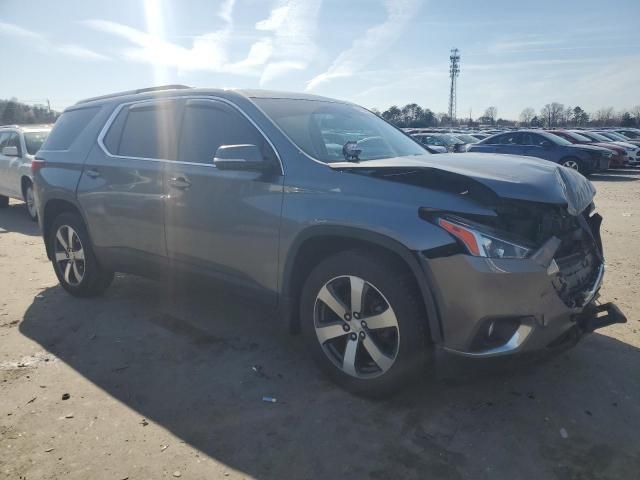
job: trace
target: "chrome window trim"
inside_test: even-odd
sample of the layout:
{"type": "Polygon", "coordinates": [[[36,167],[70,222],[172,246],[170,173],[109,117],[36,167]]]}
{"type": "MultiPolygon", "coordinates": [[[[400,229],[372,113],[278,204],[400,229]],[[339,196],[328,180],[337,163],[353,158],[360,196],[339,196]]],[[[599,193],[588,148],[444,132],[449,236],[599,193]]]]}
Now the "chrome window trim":
{"type": "Polygon", "coordinates": [[[97,142],[104,154],[111,158],[117,159],[140,160],[155,162],[177,164],[202,166],[210,168],[217,168],[213,163],[211,164],[165,159],[116,155],[109,152],[104,143],[104,139],[116,117],[124,107],[136,104],[151,103],[169,100],[202,100],[209,101],[213,103],[219,102],[229,106],[238,112],[253,125],[267,142],[274,152],[279,163],[281,174],[284,175],[284,166],[279,153],[275,146],[264,132],[251,117],[246,114],[241,108],[234,103],[226,99],[217,96],[195,95],[186,95],[182,96],[176,96],[139,100],[121,103],[116,107],[107,120],[98,135],[97,142]]]}

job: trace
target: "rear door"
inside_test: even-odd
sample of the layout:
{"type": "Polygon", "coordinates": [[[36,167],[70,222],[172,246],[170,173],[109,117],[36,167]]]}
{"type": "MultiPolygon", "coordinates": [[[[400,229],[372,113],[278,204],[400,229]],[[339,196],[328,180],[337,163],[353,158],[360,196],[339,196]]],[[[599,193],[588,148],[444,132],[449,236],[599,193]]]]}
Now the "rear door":
{"type": "Polygon", "coordinates": [[[178,161],[167,163],[165,177],[167,250],[171,263],[195,271],[208,274],[255,293],[262,293],[275,302],[277,287],[278,246],[283,187],[283,177],[279,161],[271,145],[258,129],[236,108],[221,101],[205,99],[190,99],[185,103],[181,132],[179,140],[178,161]],[[220,145],[252,144],[258,146],[267,160],[273,164],[272,173],[220,170],[213,165],[214,154],[220,145]]]}
{"type": "Polygon", "coordinates": [[[102,140],[102,145],[95,147],[86,162],[78,191],[78,198],[85,212],[94,244],[109,261],[125,271],[137,271],[152,266],[164,266],[166,262],[166,247],[164,225],[164,163],[177,159],[177,137],[183,100],[159,100],[157,99],[125,105],[118,110],[102,140]]]}

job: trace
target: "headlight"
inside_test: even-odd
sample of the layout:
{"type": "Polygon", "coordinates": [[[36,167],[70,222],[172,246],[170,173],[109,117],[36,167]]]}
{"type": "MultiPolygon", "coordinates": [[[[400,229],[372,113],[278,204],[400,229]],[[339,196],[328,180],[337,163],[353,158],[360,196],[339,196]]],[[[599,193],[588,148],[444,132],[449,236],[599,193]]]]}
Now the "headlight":
{"type": "Polygon", "coordinates": [[[496,236],[495,233],[489,233],[484,231],[478,227],[469,225],[456,220],[446,219],[441,217],[437,219],[438,225],[462,242],[470,254],[475,256],[493,258],[525,258],[531,253],[531,249],[496,236]]]}

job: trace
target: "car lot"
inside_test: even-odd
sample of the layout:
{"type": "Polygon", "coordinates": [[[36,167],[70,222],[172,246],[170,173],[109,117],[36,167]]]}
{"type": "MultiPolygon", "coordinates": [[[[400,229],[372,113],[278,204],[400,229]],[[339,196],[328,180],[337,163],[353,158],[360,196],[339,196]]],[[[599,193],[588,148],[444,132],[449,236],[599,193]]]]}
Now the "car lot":
{"type": "Polygon", "coordinates": [[[307,358],[301,341],[287,336],[277,320],[247,301],[212,292],[206,285],[161,283],[120,275],[104,297],[91,300],[73,299],[58,286],[36,228],[16,201],[0,215],[0,478],[240,478],[543,478],[634,478],[640,470],[640,248],[640,170],[623,169],[595,175],[598,211],[604,216],[603,235],[608,272],[602,292],[603,300],[616,302],[629,318],[628,324],[610,327],[588,337],[575,348],[538,365],[522,358],[505,367],[498,362],[469,362],[438,355],[443,370],[390,400],[379,402],[356,398],[323,378],[307,358]],[[263,395],[277,398],[277,403],[262,402],[263,395]]]}

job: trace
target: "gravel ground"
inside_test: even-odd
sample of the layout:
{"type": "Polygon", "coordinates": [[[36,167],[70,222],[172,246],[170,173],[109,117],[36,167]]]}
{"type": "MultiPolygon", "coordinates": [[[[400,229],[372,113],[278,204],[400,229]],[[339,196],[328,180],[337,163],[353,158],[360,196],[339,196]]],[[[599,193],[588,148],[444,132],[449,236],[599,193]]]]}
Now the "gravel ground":
{"type": "Polygon", "coordinates": [[[15,202],[0,214],[0,478],[26,479],[297,478],[589,479],[638,479],[640,464],[640,171],[618,171],[595,177],[598,209],[604,218],[603,231],[608,270],[602,293],[603,301],[616,301],[629,318],[628,324],[613,326],[587,337],[573,349],[542,362],[525,359],[471,363],[439,354],[437,375],[428,375],[408,390],[387,401],[369,401],[349,395],[324,379],[310,362],[298,338],[286,335],[274,316],[247,301],[213,292],[204,285],[173,289],[164,284],[121,275],[103,298],[88,300],[73,299],[58,287],[35,224],[28,220],[22,204],[15,202]],[[276,397],[277,403],[262,402],[262,396],[276,397]]]}

